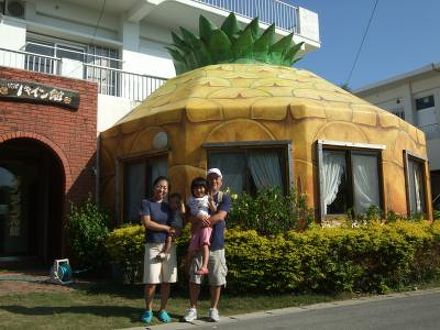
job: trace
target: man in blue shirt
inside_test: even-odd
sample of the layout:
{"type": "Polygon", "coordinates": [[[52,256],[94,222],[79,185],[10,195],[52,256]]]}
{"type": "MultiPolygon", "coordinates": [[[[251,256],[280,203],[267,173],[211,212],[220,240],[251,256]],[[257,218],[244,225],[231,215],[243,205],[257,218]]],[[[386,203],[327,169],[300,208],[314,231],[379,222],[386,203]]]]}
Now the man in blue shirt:
{"type": "MultiPolygon", "coordinates": [[[[224,234],[226,226],[225,219],[231,207],[231,200],[229,196],[220,191],[222,184],[222,172],[217,168],[210,168],[207,173],[207,178],[209,186],[209,192],[217,206],[217,212],[202,220],[195,217],[190,217],[190,222],[201,221],[203,226],[212,226],[212,230],[210,251],[208,266],[209,273],[208,278],[210,287],[211,303],[211,307],[208,314],[209,320],[217,322],[219,318],[218,306],[222,288],[226,283],[227,268],[226,263],[224,245],[224,234]]],[[[190,271],[190,285],[189,289],[190,297],[190,306],[186,311],[184,317],[185,321],[190,322],[197,319],[197,304],[202,280],[204,276],[195,274],[202,262],[201,256],[199,255],[191,260],[190,271]]]]}

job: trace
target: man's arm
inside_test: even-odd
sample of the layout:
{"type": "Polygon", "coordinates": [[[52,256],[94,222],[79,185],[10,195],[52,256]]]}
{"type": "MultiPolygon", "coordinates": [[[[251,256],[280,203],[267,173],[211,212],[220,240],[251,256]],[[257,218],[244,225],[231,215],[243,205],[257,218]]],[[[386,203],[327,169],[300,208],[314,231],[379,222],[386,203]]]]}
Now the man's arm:
{"type": "Polygon", "coordinates": [[[209,216],[203,217],[195,216],[191,215],[187,215],[186,220],[187,222],[191,223],[192,228],[194,229],[198,227],[205,227],[210,225],[209,218],[209,216]]]}
{"type": "Polygon", "coordinates": [[[210,217],[208,220],[210,224],[210,225],[214,225],[219,222],[225,220],[227,215],[227,212],[223,210],[219,210],[219,211],[210,217]]]}
{"type": "Polygon", "coordinates": [[[225,221],[228,214],[231,208],[231,200],[229,196],[223,193],[223,197],[221,202],[218,206],[217,208],[217,212],[211,216],[208,220],[211,226],[217,224],[218,222],[225,221]]]}

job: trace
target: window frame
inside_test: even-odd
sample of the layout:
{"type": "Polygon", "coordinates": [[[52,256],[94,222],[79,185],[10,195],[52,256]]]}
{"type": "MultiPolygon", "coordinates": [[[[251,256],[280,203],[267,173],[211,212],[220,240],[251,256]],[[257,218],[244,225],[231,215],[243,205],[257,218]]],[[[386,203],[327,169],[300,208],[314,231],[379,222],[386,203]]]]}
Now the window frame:
{"type": "Polygon", "coordinates": [[[294,168],[292,156],[292,140],[280,140],[276,141],[247,141],[231,142],[209,143],[205,143],[201,146],[206,150],[206,163],[208,167],[209,153],[214,152],[234,153],[235,152],[245,152],[251,149],[261,150],[268,149],[273,150],[274,148],[279,149],[284,159],[284,171],[282,180],[284,184],[284,190],[287,194],[294,186],[294,168]]]}
{"type": "Polygon", "coordinates": [[[116,196],[115,203],[115,213],[118,217],[117,222],[119,224],[125,223],[124,219],[125,215],[125,188],[126,190],[125,173],[126,167],[128,164],[143,163],[147,164],[150,160],[164,158],[167,162],[167,167],[169,164],[169,148],[162,149],[146,152],[135,153],[127,155],[117,157],[116,161],[115,196],[116,196]]]}
{"type": "Polygon", "coordinates": [[[428,158],[418,155],[407,150],[403,150],[404,165],[405,179],[406,201],[407,205],[407,216],[411,217],[412,213],[410,199],[410,183],[409,162],[411,161],[416,162],[422,165],[423,184],[424,202],[424,209],[423,214],[429,216],[428,212],[429,208],[429,203],[428,199],[430,198],[427,185],[427,166],[428,158]]]}
{"type": "Polygon", "coordinates": [[[421,111],[432,109],[435,109],[436,105],[436,97],[434,92],[429,92],[425,93],[419,95],[414,96],[414,107],[416,111],[416,112],[421,111]],[[424,99],[427,98],[432,98],[433,105],[421,108],[418,108],[418,100],[424,99]]]}
{"type": "Polygon", "coordinates": [[[353,207],[354,203],[352,160],[352,154],[353,152],[361,154],[376,154],[377,159],[377,163],[379,195],[379,206],[381,209],[385,209],[384,196],[383,162],[383,157],[382,152],[386,149],[385,145],[378,144],[358,143],[330,140],[317,140],[315,145],[316,147],[317,181],[318,187],[317,192],[319,204],[318,205],[318,214],[321,221],[329,217],[345,216],[347,214],[325,214],[326,206],[324,205],[323,194],[323,176],[324,176],[322,164],[323,164],[323,153],[325,150],[336,151],[344,151],[346,153],[346,162],[349,181],[351,192],[347,194],[349,204],[353,207]]]}

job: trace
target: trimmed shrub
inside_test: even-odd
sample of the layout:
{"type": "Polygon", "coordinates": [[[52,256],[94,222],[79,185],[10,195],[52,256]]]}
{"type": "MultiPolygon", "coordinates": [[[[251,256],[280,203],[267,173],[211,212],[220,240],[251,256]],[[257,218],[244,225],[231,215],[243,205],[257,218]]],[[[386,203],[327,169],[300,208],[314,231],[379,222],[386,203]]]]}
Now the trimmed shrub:
{"type": "Polygon", "coordinates": [[[128,225],[114,230],[109,234],[105,244],[110,257],[110,262],[120,269],[124,281],[132,284],[141,277],[144,255],[145,228],[140,225],[128,225]]]}
{"type": "Polygon", "coordinates": [[[71,205],[71,209],[66,226],[69,241],[75,260],[80,265],[76,265],[80,267],[92,268],[96,271],[100,271],[107,261],[107,254],[104,246],[104,242],[108,234],[108,214],[99,208],[90,197],[84,203],[79,206],[71,205]]]}
{"type": "MultiPolygon", "coordinates": [[[[108,236],[105,243],[106,248],[110,257],[110,262],[120,270],[123,282],[131,284],[141,280],[143,272],[145,230],[142,225],[127,225],[120,228],[114,229],[108,236]]],[[[190,234],[187,226],[177,240],[177,255],[179,260],[185,260],[185,257],[190,234]]],[[[179,279],[185,278],[184,274],[185,266],[182,261],[182,264],[179,270],[179,279]]]]}
{"type": "Polygon", "coordinates": [[[392,289],[397,290],[403,287],[439,277],[440,263],[440,246],[439,225],[426,222],[411,223],[398,221],[394,224],[386,225],[374,223],[358,229],[336,228],[313,229],[300,233],[292,231],[285,236],[261,237],[254,231],[228,230],[226,249],[229,270],[228,287],[239,292],[247,292],[251,290],[274,292],[308,292],[333,293],[345,291],[360,292],[382,293],[392,289]]]}
{"type": "MultiPolygon", "coordinates": [[[[235,293],[262,292],[272,293],[299,292],[335,293],[344,291],[378,293],[384,293],[391,289],[396,290],[440,277],[440,223],[398,221],[387,225],[373,222],[360,228],[315,228],[302,232],[290,231],[283,235],[262,236],[254,230],[229,229],[226,233],[226,253],[229,271],[228,276],[228,290],[235,293]]],[[[128,271],[141,268],[143,260],[143,248],[144,230],[142,226],[129,226],[112,231],[107,240],[106,244],[112,260],[128,271]]],[[[189,233],[186,227],[184,232],[177,242],[179,261],[184,260],[189,233]]],[[[184,266],[179,269],[179,285],[185,286],[187,281],[184,266]]]]}

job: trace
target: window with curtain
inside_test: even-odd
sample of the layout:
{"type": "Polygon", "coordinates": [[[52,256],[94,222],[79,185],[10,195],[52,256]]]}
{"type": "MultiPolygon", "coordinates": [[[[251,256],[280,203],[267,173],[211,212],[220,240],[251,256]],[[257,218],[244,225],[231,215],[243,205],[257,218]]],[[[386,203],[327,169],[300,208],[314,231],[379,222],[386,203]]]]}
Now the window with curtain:
{"type": "Polygon", "coordinates": [[[139,217],[139,209],[141,200],[152,195],[152,185],[154,180],[159,176],[166,176],[168,168],[166,157],[157,157],[153,158],[143,159],[132,161],[127,161],[123,163],[123,178],[124,182],[123,191],[123,222],[137,222],[139,217]]]}
{"type": "Polygon", "coordinates": [[[258,190],[275,187],[279,187],[284,194],[288,188],[288,179],[286,153],[287,147],[277,147],[269,148],[248,146],[239,148],[229,147],[225,147],[224,150],[216,150],[208,151],[208,167],[216,167],[220,169],[223,175],[223,187],[228,187],[232,192],[239,193],[246,192],[252,195],[256,194],[258,190]]]}
{"type": "Polygon", "coordinates": [[[379,159],[380,155],[379,151],[364,151],[353,149],[338,149],[324,148],[322,151],[322,162],[320,165],[320,189],[321,197],[322,215],[337,214],[345,214],[350,208],[357,214],[365,213],[371,205],[381,207],[380,190],[379,159]]]}
{"type": "Polygon", "coordinates": [[[426,213],[425,185],[424,164],[424,160],[414,157],[410,156],[406,154],[406,158],[407,188],[407,193],[409,205],[409,215],[422,214],[426,213]]]}

